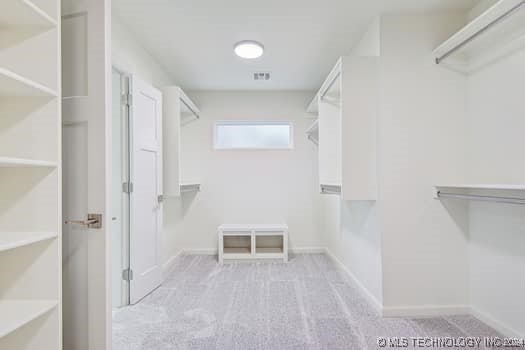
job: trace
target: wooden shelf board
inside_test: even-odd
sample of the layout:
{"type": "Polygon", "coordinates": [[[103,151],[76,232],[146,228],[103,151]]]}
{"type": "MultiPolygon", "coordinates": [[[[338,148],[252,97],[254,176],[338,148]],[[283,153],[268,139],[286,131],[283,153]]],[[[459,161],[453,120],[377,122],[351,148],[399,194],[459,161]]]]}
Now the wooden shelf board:
{"type": "Polygon", "coordinates": [[[57,21],[30,0],[2,0],[0,3],[0,26],[4,28],[19,27],[36,27],[49,28],[57,25],[57,21]]]}
{"type": "Polygon", "coordinates": [[[43,96],[56,97],[58,93],[54,90],[17,74],[4,68],[0,68],[0,97],[7,96],[43,96]]]}
{"type": "Polygon", "coordinates": [[[56,167],[58,163],[49,161],[26,159],[22,158],[2,157],[0,155],[0,168],[3,167],[56,167]]]}
{"type": "Polygon", "coordinates": [[[0,338],[5,336],[41,316],[55,308],[59,303],[55,300],[0,300],[0,338]]]}
{"type": "Polygon", "coordinates": [[[21,247],[48,240],[56,238],[59,235],[55,232],[0,232],[0,252],[21,247]]]}

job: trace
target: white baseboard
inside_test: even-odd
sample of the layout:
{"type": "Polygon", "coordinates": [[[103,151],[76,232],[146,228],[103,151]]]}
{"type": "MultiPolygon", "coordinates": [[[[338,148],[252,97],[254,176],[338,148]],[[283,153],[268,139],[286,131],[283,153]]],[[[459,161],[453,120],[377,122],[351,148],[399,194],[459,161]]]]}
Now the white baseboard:
{"type": "Polygon", "coordinates": [[[162,271],[163,279],[165,279],[168,272],[169,272],[176,260],[183,252],[184,251],[180,250],[166,261],[162,264],[162,271]]]}
{"type": "Polygon", "coordinates": [[[296,254],[322,254],[326,253],[326,248],[322,247],[295,247],[289,249],[289,253],[296,254]]]}
{"type": "Polygon", "coordinates": [[[470,307],[470,314],[475,317],[479,320],[491,327],[506,337],[525,339],[525,334],[521,334],[516,330],[512,328],[507,326],[503,323],[487,313],[481,311],[474,307],[470,307]]]}
{"type": "Polygon", "coordinates": [[[210,248],[206,249],[184,249],[183,252],[184,254],[197,255],[217,255],[217,249],[213,248],[210,248]]]}
{"type": "Polygon", "coordinates": [[[324,251],[327,256],[335,263],[335,265],[346,273],[358,287],[366,298],[376,310],[380,314],[378,315],[383,315],[383,308],[382,303],[380,303],[378,299],[369,291],[343,263],[333,254],[331,252],[328,248],[325,248],[324,251]]]}
{"type": "MultiPolygon", "coordinates": [[[[322,247],[300,247],[298,248],[293,248],[289,249],[289,253],[298,254],[321,254],[326,252],[326,248],[322,247]]],[[[217,249],[213,248],[206,249],[184,249],[183,252],[184,254],[203,255],[217,255],[217,249]]]]}
{"type": "Polygon", "coordinates": [[[470,307],[466,305],[420,305],[416,306],[394,306],[396,307],[384,306],[383,309],[383,317],[412,317],[417,318],[445,316],[458,315],[463,315],[470,314],[470,307]]]}

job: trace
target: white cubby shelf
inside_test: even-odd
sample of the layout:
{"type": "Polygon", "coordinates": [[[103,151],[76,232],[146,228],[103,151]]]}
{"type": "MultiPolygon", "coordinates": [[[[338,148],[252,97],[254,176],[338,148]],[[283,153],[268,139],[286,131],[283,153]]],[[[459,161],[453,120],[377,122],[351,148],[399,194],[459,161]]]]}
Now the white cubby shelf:
{"type": "Polygon", "coordinates": [[[223,224],[217,228],[218,236],[218,258],[220,265],[225,261],[248,260],[273,259],[278,259],[284,262],[288,262],[288,226],[284,224],[255,225],[253,224],[223,224]]]}

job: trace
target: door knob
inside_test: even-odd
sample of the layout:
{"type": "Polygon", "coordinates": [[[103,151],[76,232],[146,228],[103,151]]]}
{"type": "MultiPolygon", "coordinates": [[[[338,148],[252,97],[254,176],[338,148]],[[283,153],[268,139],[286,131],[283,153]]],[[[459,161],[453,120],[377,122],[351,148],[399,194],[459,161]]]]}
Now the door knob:
{"type": "Polygon", "coordinates": [[[73,224],[86,226],[89,228],[98,229],[102,228],[102,214],[88,214],[88,216],[87,220],[67,220],[66,219],[65,224],[73,224]]]}

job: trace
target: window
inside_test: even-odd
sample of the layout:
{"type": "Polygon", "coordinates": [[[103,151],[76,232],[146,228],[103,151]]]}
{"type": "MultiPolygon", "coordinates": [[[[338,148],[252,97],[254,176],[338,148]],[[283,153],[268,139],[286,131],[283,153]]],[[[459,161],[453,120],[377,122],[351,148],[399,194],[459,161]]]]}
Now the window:
{"type": "Polygon", "coordinates": [[[293,131],[291,122],[273,121],[222,121],[215,124],[215,149],[291,149],[293,146],[293,131]]]}

